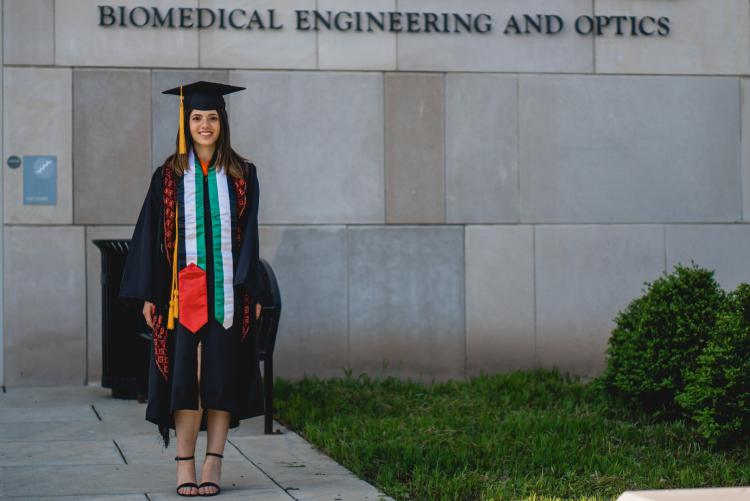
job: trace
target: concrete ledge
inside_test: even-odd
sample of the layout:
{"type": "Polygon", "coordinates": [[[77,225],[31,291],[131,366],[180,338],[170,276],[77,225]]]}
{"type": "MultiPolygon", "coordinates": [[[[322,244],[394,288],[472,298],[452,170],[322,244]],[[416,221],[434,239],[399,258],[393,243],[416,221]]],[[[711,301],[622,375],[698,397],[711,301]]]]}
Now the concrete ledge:
{"type": "Polygon", "coordinates": [[[701,500],[712,501],[720,500],[723,501],[738,501],[750,499],[750,487],[734,487],[732,488],[709,488],[687,489],[659,490],[627,491],[617,498],[617,501],[660,501],[664,500],[697,501],[701,500]]]}

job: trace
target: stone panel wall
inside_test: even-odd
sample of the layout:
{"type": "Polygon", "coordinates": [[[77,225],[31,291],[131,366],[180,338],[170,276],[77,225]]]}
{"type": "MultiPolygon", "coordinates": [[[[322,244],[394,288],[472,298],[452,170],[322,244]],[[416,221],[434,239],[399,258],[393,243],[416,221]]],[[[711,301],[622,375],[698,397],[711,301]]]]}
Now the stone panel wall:
{"type": "MultiPolygon", "coordinates": [[[[160,91],[199,78],[248,87],[227,99],[234,147],[257,164],[260,182],[261,256],[275,267],[284,302],[276,353],[276,373],[285,378],[342,376],[346,370],[430,381],[535,367],[554,367],[588,376],[600,373],[615,314],[641,292],[642,283],[691,260],[716,270],[716,277],[727,290],[750,278],[746,260],[750,244],[750,6],[746,0],[632,2],[623,0],[462,0],[256,0],[250,3],[265,17],[271,8],[282,30],[100,27],[98,6],[93,0],[3,0],[3,104],[4,319],[2,381],[8,385],[95,383],[101,378],[100,260],[92,239],[130,236],[152,172],[175,148],[178,101],[160,91]],[[412,33],[295,30],[295,10],[489,13],[493,29],[486,33],[412,33]],[[23,171],[4,164],[9,155],[57,155],[58,164],[57,206],[23,205],[23,171]],[[580,15],[670,17],[669,36],[615,35],[610,23],[599,37],[575,33],[574,22],[580,15]],[[508,19],[526,13],[559,16],[566,25],[557,35],[504,33],[508,19]]],[[[249,8],[241,0],[192,0],[178,6],[213,9],[249,8]]],[[[136,0],[122,0],[125,10],[142,4],[136,0]]]]}

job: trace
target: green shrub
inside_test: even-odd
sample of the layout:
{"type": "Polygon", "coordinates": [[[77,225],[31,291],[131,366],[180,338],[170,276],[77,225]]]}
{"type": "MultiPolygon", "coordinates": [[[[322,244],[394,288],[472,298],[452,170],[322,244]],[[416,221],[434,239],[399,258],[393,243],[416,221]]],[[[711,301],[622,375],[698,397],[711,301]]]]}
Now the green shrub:
{"type": "Polygon", "coordinates": [[[697,267],[691,260],[692,268],[677,263],[673,272],[664,274],[652,283],[644,282],[647,287],[644,295],[632,301],[615,319],[616,326],[612,333],[607,350],[607,364],[603,377],[603,384],[610,392],[638,405],[645,411],[660,417],[677,417],[683,412],[674,397],[684,389],[685,375],[695,368],[697,359],[704,347],[714,326],[718,312],[723,305],[726,295],[714,278],[714,271],[697,267]]]}
{"type": "Polygon", "coordinates": [[[697,361],[697,369],[687,376],[685,391],[677,396],[677,400],[691,416],[697,424],[699,432],[711,445],[729,445],[736,441],[744,443],[750,431],[750,284],[740,284],[736,290],[730,294],[727,300],[728,308],[720,314],[710,339],[697,361]]]}

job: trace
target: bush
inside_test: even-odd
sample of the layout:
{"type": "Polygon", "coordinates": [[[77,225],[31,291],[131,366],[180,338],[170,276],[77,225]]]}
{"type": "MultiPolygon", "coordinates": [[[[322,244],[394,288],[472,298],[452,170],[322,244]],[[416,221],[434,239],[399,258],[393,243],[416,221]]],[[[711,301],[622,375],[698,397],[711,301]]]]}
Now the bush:
{"type": "Polygon", "coordinates": [[[719,311],[723,306],[726,295],[714,278],[714,271],[697,267],[691,260],[692,268],[677,264],[671,274],[665,273],[652,283],[644,282],[647,287],[644,295],[632,301],[615,319],[616,326],[612,333],[607,350],[607,364],[602,380],[606,389],[654,415],[668,418],[680,416],[683,412],[674,397],[684,389],[686,375],[695,368],[697,359],[707,342],[719,311]]]}
{"type": "Polygon", "coordinates": [[[710,339],[703,352],[698,358],[696,370],[687,376],[685,392],[677,396],[677,400],[697,424],[699,432],[711,445],[727,445],[737,441],[744,443],[750,431],[750,284],[741,284],[727,299],[728,308],[720,314],[710,339]]]}

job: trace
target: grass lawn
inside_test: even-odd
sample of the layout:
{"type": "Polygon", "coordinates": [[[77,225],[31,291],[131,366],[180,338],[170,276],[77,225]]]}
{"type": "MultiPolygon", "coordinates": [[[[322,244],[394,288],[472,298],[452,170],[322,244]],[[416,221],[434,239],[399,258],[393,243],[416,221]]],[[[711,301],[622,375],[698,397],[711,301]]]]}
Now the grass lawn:
{"type": "Polygon", "coordinates": [[[750,446],[730,453],[712,451],[703,446],[686,423],[659,423],[634,414],[607,400],[595,386],[549,370],[476,377],[470,380],[427,385],[390,378],[355,377],[349,371],[344,378],[326,380],[310,378],[294,382],[275,380],[275,417],[362,478],[398,500],[485,500],[528,499],[535,500],[572,499],[579,500],[614,499],[625,490],[750,485],[750,446]]]}

